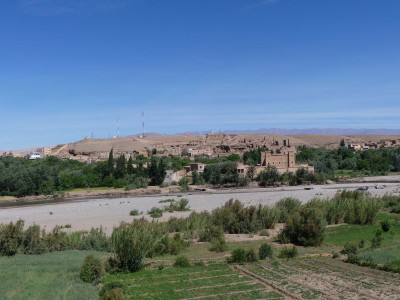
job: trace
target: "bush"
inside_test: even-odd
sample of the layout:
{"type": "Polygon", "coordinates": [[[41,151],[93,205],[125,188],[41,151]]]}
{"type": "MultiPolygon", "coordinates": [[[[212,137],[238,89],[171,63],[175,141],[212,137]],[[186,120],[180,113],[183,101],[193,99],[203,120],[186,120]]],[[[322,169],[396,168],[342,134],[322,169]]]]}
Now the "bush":
{"type": "Polygon", "coordinates": [[[297,210],[289,215],[286,226],[278,236],[278,240],[282,243],[286,243],[289,241],[297,245],[306,246],[320,246],[324,238],[325,225],[325,221],[322,214],[321,210],[317,207],[313,207],[313,205],[306,205],[297,210]]]}
{"type": "Polygon", "coordinates": [[[233,250],[230,257],[228,259],[228,263],[237,263],[242,264],[246,262],[246,251],[242,248],[237,248],[233,250]]]}
{"type": "Polygon", "coordinates": [[[278,212],[276,209],[261,205],[257,206],[250,206],[246,207],[238,200],[231,199],[221,207],[212,211],[212,223],[217,226],[221,226],[225,232],[237,234],[238,233],[251,233],[268,228],[273,228],[278,218],[278,212]]]}
{"type": "Polygon", "coordinates": [[[23,229],[24,223],[21,219],[15,223],[11,222],[7,225],[0,225],[0,256],[13,256],[17,253],[18,249],[22,242],[23,238],[23,229]]]}
{"type": "Polygon", "coordinates": [[[301,204],[300,200],[290,197],[286,197],[288,198],[284,198],[277,202],[276,207],[280,212],[279,218],[279,222],[282,223],[286,223],[287,220],[289,215],[291,214],[296,210],[300,208],[301,204]]]}
{"type": "Polygon", "coordinates": [[[199,240],[201,242],[210,242],[215,239],[220,239],[224,238],[224,232],[222,227],[220,226],[209,225],[200,233],[199,240]]]}
{"type": "Polygon", "coordinates": [[[293,246],[292,248],[287,248],[289,247],[284,246],[282,250],[281,250],[279,254],[279,258],[287,258],[287,259],[296,257],[298,254],[297,248],[293,246]]]}
{"type": "Polygon", "coordinates": [[[189,202],[188,199],[184,198],[183,198],[178,201],[179,202],[172,201],[168,201],[169,199],[163,201],[167,202],[166,201],[170,202],[170,205],[163,210],[173,213],[171,212],[178,211],[188,211],[189,209],[189,207],[187,206],[189,202]]]}
{"type": "Polygon", "coordinates": [[[190,244],[190,242],[183,240],[180,234],[176,233],[172,239],[167,235],[164,236],[156,246],[154,250],[154,252],[150,252],[148,256],[161,255],[167,254],[176,255],[180,253],[183,249],[187,248],[190,244]]]}
{"type": "Polygon", "coordinates": [[[105,300],[124,300],[125,298],[125,296],[123,290],[120,288],[114,288],[105,296],[105,300]]]}
{"type": "Polygon", "coordinates": [[[153,218],[158,218],[162,217],[163,213],[163,210],[159,208],[155,207],[154,207],[149,210],[151,211],[148,211],[148,214],[153,218]]]}
{"type": "Polygon", "coordinates": [[[121,282],[109,282],[104,285],[100,291],[99,295],[101,300],[124,300],[125,298],[124,292],[126,288],[124,284],[121,282]]]}
{"type": "Polygon", "coordinates": [[[363,239],[361,240],[360,241],[358,245],[358,248],[361,249],[365,247],[365,240],[363,239]]]}
{"type": "Polygon", "coordinates": [[[130,211],[130,216],[136,216],[140,215],[140,214],[139,210],[135,209],[130,211]]]}
{"type": "Polygon", "coordinates": [[[122,270],[132,272],[137,271],[143,267],[143,260],[149,253],[153,251],[158,242],[165,233],[165,227],[161,224],[148,222],[144,220],[136,220],[131,223],[121,223],[121,225],[113,230],[112,237],[112,241],[114,253],[114,260],[116,267],[122,270]]]}
{"type": "Polygon", "coordinates": [[[259,251],[259,258],[262,260],[266,259],[267,257],[271,258],[273,254],[273,250],[272,246],[267,243],[264,243],[260,246],[259,251]]]}
{"type": "Polygon", "coordinates": [[[182,255],[180,256],[178,256],[175,261],[174,266],[175,267],[190,267],[190,263],[187,257],[182,255]]]}
{"type": "Polygon", "coordinates": [[[266,170],[261,172],[257,177],[256,180],[258,181],[259,185],[264,187],[269,186],[274,186],[275,183],[279,182],[282,178],[281,176],[275,167],[272,167],[268,166],[266,170]]]}
{"type": "Polygon", "coordinates": [[[255,251],[253,250],[255,249],[249,249],[246,253],[246,262],[254,262],[258,261],[258,257],[255,251]]]}
{"type": "Polygon", "coordinates": [[[226,241],[224,237],[219,237],[221,238],[215,238],[211,240],[211,247],[210,245],[209,251],[221,253],[221,252],[225,252],[227,249],[227,245],[226,241]]]}
{"type": "Polygon", "coordinates": [[[381,247],[382,241],[383,240],[382,235],[382,231],[383,230],[379,229],[375,232],[375,236],[372,238],[371,243],[371,248],[374,249],[381,247]]]}
{"type": "Polygon", "coordinates": [[[43,239],[42,238],[42,233],[39,225],[32,225],[25,230],[24,235],[22,242],[23,253],[26,254],[41,254],[46,252],[47,251],[46,246],[43,239]]]}
{"type": "Polygon", "coordinates": [[[354,243],[346,242],[344,246],[344,248],[341,252],[342,254],[351,255],[351,254],[356,255],[357,253],[357,245],[354,243]]]}
{"type": "Polygon", "coordinates": [[[104,268],[102,263],[100,259],[97,258],[92,255],[88,255],[85,259],[80,271],[80,277],[82,281],[92,283],[98,283],[104,274],[104,268]]]}
{"type": "Polygon", "coordinates": [[[343,191],[336,194],[334,198],[328,201],[326,204],[327,213],[326,217],[328,224],[334,224],[343,223],[364,225],[367,224],[372,224],[375,220],[378,213],[382,207],[383,201],[378,198],[373,198],[366,195],[361,191],[343,191]]]}
{"type": "Polygon", "coordinates": [[[389,222],[390,221],[384,220],[386,221],[382,221],[380,222],[381,228],[384,231],[382,232],[387,232],[389,231],[391,226],[389,222]]]}
{"type": "Polygon", "coordinates": [[[180,179],[178,183],[180,187],[180,191],[183,192],[187,192],[189,189],[189,179],[186,177],[184,177],[180,179]]]}

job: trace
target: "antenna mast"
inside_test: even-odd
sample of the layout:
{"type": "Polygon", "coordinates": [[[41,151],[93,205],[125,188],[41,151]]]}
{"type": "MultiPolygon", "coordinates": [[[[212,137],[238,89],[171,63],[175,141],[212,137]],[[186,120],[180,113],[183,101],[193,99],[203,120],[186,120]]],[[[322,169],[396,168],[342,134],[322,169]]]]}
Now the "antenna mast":
{"type": "Polygon", "coordinates": [[[142,138],[146,137],[145,136],[145,129],[144,116],[144,112],[142,112],[142,138]]]}
{"type": "Polygon", "coordinates": [[[118,117],[117,122],[117,137],[120,137],[120,122],[118,117]]]}

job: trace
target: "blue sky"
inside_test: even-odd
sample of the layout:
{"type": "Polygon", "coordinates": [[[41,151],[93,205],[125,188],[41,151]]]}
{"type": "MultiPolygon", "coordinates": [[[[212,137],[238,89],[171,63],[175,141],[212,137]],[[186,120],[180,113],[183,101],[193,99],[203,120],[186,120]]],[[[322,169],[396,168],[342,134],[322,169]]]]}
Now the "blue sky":
{"type": "Polygon", "coordinates": [[[117,135],[116,123],[119,117],[121,136],[141,132],[141,112],[145,110],[146,132],[173,133],[190,131],[274,128],[399,128],[400,102],[400,1],[393,0],[75,0],[4,0],[0,2],[0,149],[4,150],[71,142],[93,134],[97,138],[117,135]]]}

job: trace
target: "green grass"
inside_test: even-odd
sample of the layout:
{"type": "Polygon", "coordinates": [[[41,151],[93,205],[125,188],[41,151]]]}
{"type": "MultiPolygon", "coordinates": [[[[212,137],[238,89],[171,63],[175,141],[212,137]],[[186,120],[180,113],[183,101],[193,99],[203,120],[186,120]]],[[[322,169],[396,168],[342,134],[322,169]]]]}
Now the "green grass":
{"type": "Polygon", "coordinates": [[[115,188],[113,187],[93,187],[91,188],[79,188],[68,190],[65,191],[68,192],[89,192],[94,191],[111,190],[115,190],[115,188]]]}
{"type": "Polygon", "coordinates": [[[370,241],[373,237],[376,231],[381,228],[379,221],[388,220],[391,224],[391,228],[389,232],[383,234],[383,238],[382,247],[391,246],[399,244],[400,240],[400,224],[396,221],[397,217],[396,215],[384,213],[378,213],[377,224],[365,225],[347,225],[347,224],[336,226],[326,228],[325,234],[324,245],[344,246],[345,242],[353,242],[357,243],[364,238],[366,248],[370,247],[370,241]]]}
{"type": "Polygon", "coordinates": [[[66,251],[62,252],[57,252],[40,255],[17,255],[13,257],[0,257],[0,299],[39,299],[43,300],[70,299],[98,299],[98,291],[95,286],[82,282],[79,278],[79,271],[85,257],[90,254],[94,254],[98,256],[104,255],[104,253],[95,253],[88,251],[66,251]]]}
{"type": "Polygon", "coordinates": [[[359,255],[361,258],[366,259],[370,256],[376,263],[383,264],[390,262],[395,262],[396,265],[400,266],[400,259],[399,261],[400,253],[400,243],[399,241],[399,245],[389,247],[385,247],[373,250],[371,249],[366,250],[361,252],[359,255]]]}

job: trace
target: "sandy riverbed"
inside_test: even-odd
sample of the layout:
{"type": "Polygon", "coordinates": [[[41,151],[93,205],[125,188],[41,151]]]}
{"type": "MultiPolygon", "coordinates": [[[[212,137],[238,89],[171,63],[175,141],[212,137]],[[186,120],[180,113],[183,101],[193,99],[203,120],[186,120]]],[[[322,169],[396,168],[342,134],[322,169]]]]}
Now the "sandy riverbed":
{"type": "MultiPolygon", "coordinates": [[[[6,223],[20,219],[24,220],[26,225],[37,224],[49,229],[57,225],[72,224],[72,230],[85,230],[95,227],[104,226],[109,234],[113,227],[118,225],[122,221],[130,221],[134,218],[128,214],[135,208],[143,212],[145,217],[147,211],[155,206],[162,207],[169,204],[158,202],[169,198],[180,200],[179,196],[161,195],[153,196],[145,196],[108,199],[104,198],[85,200],[76,200],[66,203],[26,206],[0,209],[0,223],[6,223]]],[[[374,183],[353,183],[349,184],[336,184],[320,186],[312,186],[312,190],[305,190],[303,186],[279,188],[262,188],[238,190],[220,190],[210,193],[191,193],[181,195],[189,200],[190,209],[196,211],[211,210],[222,205],[231,198],[241,200],[245,205],[260,204],[271,205],[285,197],[294,197],[304,202],[316,197],[323,199],[334,196],[339,189],[353,189],[365,185],[370,187],[369,193],[380,196],[386,193],[400,193],[400,183],[386,183],[386,189],[374,189],[374,183]]],[[[164,213],[163,220],[172,216],[185,216],[191,212],[183,213],[164,213]]]]}

